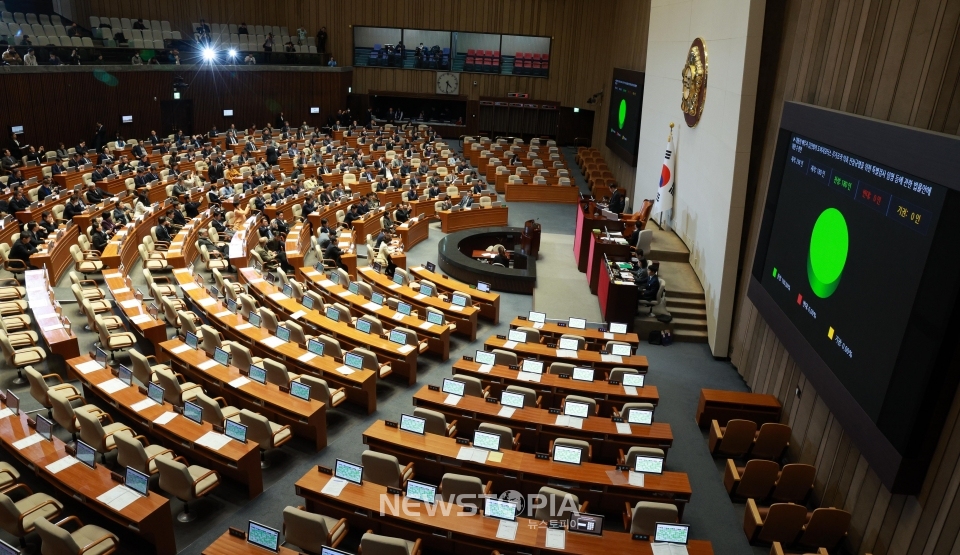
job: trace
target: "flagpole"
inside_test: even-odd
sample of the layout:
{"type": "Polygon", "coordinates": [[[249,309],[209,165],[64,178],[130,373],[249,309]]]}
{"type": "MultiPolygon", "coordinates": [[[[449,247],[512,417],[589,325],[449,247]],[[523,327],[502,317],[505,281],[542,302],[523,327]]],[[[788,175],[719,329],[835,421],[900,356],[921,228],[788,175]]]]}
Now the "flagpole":
{"type": "MultiPolygon", "coordinates": [[[[673,129],[675,124],[672,121],[669,125],[670,131],[668,138],[668,142],[672,151],[672,137],[673,129]]],[[[662,205],[661,207],[661,211],[657,222],[658,230],[663,230],[662,224],[662,220],[663,216],[662,205]]]]}

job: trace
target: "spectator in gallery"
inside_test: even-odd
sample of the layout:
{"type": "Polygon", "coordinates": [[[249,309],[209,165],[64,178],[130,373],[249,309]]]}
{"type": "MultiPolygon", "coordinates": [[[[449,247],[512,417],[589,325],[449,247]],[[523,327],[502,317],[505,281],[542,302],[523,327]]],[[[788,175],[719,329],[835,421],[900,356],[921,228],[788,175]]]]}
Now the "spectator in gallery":
{"type": "Polygon", "coordinates": [[[324,27],[321,27],[317,34],[317,44],[318,52],[325,53],[326,51],[326,43],[328,36],[325,25],[324,27]]]}
{"type": "Polygon", "coordinates": [[[136,52],[132,58],[131,63],[132,61],[132,65],[143,65],[143,61],[141,57],[139,52],[136,52]]]}
{"type": "Polygon", "coordinates": [[[105,65],[105,61],[102,54],[98,54],[98,55],[94,62],[94,65],[105,65]]]}
{"type": "Polygon", "coordinates": [[[337,65],[337,63],[335,59],[331,56],[331,57],[327,64],[330,67],[336,67],[337,65]]]}
{"type": "Polygon", "coordinates": [[[132,27],[133,29],[142,30],[146,29],[142,19],[138,19],[133,25],[132,27]]]}
{"type": "Polygon", "coordinates": [[[244,59],[244,63],[248,65],[253,65],[257,64],[256,59],[252,53],[248,53],[244,59]]]}
{"type": "Polygon", "coordinates": [[[239,25],[238,30],[238,34],[244,35],[249,34],[245,22],[243,22],[239,25]]]}
{"type": "Polygon", "coordinates": [[[32,46],[32,41],[30,40],[28,35],[23,35],[21,38],[20,44],[23,46],[32,46]]]}
{"type": "Polygon", "coordinates": [[[2,58],[5,63],[9,65],[21,65],[23,62],[19,54],[15,49],[13,45],[10,45],[7,50],[3,53],[2,58]]]}
{"type": "Polygon", "coordinates": [[[81,30],[76,22],[73,22],[67,30],[67,36],[72,37],[81,37],[81,30]]]}
{"type": "Polygon", "coordinates": [[[36,66],[38,65],[36,57],[34,51],[31,47],[23,58],[24,65],[29,66],[36,66]]]}
{"type": "Polygon", "coordinates": [[[295,47],[292,41],[288,41],[285,46],[285,52],[290,53],[295,53],[297,52],[295,47]]]}
{"type": "Polygon", "coordinates": [[[297,44],[302,46],[307,40],[307,34],[306,29],[301,26],[296,30],[297,34],[297,40],[298,38],[297,44]]]}
{"type": "Polygon", "coordinates": [[[69,59],[68,65],[81,65],[80,57],[77,49],[72,49],[69,59]]]}
{"type": "Polygon", "coordinates": [[[56,55],[54,52],[51,52],[48,61],[48,65],[54,65],[58,66],[61,65],[61,61],[56,55]]]}
{"type": "Polygon", "coordinates": [[[274,44],[274,37],[272,33],[269,33],[266,38],[263,44],[263,48],[265,52],[272,52],[274,44]]]}

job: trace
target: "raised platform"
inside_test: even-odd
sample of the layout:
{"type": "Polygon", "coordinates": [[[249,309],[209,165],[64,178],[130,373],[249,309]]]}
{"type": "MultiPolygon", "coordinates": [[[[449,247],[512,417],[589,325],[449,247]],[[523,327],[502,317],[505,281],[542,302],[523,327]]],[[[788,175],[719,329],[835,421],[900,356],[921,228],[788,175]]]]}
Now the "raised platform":
{"type": "Polygon", "coordinates": [[[648,260],[660,262],[660,276],[667,282],[667,308],[673,318],[669,323],[662,322],[653,317],[639,317],[635,319],[635,330],[644,341],[651,331],[670,329],[676,341],[700,342],[704,343],[708,341],[705,295],[699,279],[689,262],[689,250],[680,238],[672,230],[658,230],[655,223],[651,221],[646,228],[654,231],[650,251],[647,255],[648,260]]]}
{"type": "MultiPolygon", "coordinates": [[[[488,227],[449,234],[442,238],[438,244],[438,266],[444,273],[464,283],[475,284],[479,281],[488,282],[494,291],[532,294],[536,281],[536,260],[525,256],[525,268],[505,268],[482,263],[464,253],[499,243],[511,250],[513,244],[519,244],[523,228],[505,227],[488,227]]],[[[514,264],[518,262],[515,252],[514,264]]]]}

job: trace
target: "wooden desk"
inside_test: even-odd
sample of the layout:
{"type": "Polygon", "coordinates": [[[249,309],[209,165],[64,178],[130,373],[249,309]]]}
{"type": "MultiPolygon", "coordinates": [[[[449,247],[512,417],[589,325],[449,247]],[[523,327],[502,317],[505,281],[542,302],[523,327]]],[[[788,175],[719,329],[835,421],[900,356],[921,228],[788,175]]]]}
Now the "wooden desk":
{"type": "Polygon", "coordinates": [[[631,256],[628,244],[620,244],[612,240],[608,241],[600,230],[593,230],[589,237],[590,241],[589,247],[587,276],[590,289],[592,294],[597,294],[599,287],[599,276],[601,271],[604,271],[604,255],[619,260],[629,260],[631,256]]]}
{"type": "Polygon", "coordinates": [[[508,208],[504,206],[483,209],[475,205],[471,209],[454,212],[448,211],[439,211],[438,215],[441,221],[441,229],[445,234],[466,229],[488,227],[508,226],[508,208]]]}
{"type": "Polygon", "coordinates": [[[525,494],[536,494],[542,486],[548,485],[569,491],[579,497],[580,502],[589,501],[592,513],[602,513],[619,519],[626,501],[632,506],[640,499],[676,504],[681,518],[685,506],[692,494],[687,473],[665,472],[659,475],[646,475],[643,487],[632,486],[627,481],[627,472],[617,471],[614,466],[588,462],[577,465],[538,459],[535,454],[516,451],[504,451],[501,462],[488,461],[482,464],[455,459],[461,446],[452,438],[434,434],[419,435],[386,426],[383,421],[376,421],[363,434],[364,443],[372,450],[396,456],[402,466],[410,462],[415,462],[416,479],[439,484],[444,472],[455,472],[479,477],[485,482],[492,479],[494,491],[515,490],[525,494]]]}
{"type": "Polygon", "coordinates": [[[611,385],[608,381],[600,380],[585,382],[562,378],[545,370],[538,383],[519,379],[519,370],[515,370],[503,365],[493,365],[491,372],[481,372],[479,363],[462,359],[453,362],[452,374],[467,374],[481,379],[484,384],[491,387],[491,395],[498,398],[507,385],[517,385],[535,390],[543,397],[542,406],[546,408],[559,408],[562,399],[571,394],[585,396],[595,399],[600,407],[600,416],[611,417],[615,407],[619,411],[624,403],[633,402],[650,403],[656,406],[659,402],[658,388],[654,385],[645,384],[643,388],[636,388],[637,395],[628,394],[622,385],[611,385]]]}
{"type": "Polygon", "coordinates": [[[410,201],[413,216],[430,220],[436,219],[437,215],[435,204],[437,201],[434,197],[433,199],[410,201]]]}
{"type": "MultiPolygon", "coordinates": [[[[559,415],[551,413],[546,405],[541,408],[527,407],[515,410],[510,417],[500,416],[501,404],[489,402],[481,397],[465,396],[454,406],[444,404],[447,395],[441,391],[433,391],[427,385],[413,395],[413,406],[426,408],[445,414],[448,421],[457,420],[458,437],[472,438],[480,423],[491,423],[511,428],[516,433],[521,433],[521,450],[528,452],[550,452],[550,442],[557,438],[570,438],[586,441],[592,445],[593,462],[617,465],[619,450],[626,452],[633,446],[653,447],[663,449],[666,454],[674,441],[669,423],[656,422],[651,425],[630,424],[631,434],[618,434],[617,425],[608,417],[593,415],[581,420],[582,427],[578,429],[555,424],[559,415]]],[[[507,445],[500,449],[510,449],[507,445]]]]}
{"type": "Polygon", "coordinates": [[[202,349],[192,349],[175,353],[176,348],[186,345],[177,338],[160,344],[158,351],[163,353],[163,358],[173,362],[174,369],[184,374],[213,394],[224,397],[228,404],[262,414],[272,422],[282,425],[289,425],[294,434],[314,442],[317,452],[327,446],[326,417],[326,407],[324,403],[312,399],[306,401],[280,391],[278,386],[270,383],[264,384],[251,380],[239,387],[234,387],[230,382],[243,377],[237,367],[216,365],[202,370],[201,365],[208,365],[211,360],[202,349]]]}
{"type": "MultiPolygon", "coordinates": [[[[220,537],[202,551],[202,555],[263,555],[268,552],[262,548],[249,543],[245,540],[232,536],[229,532],[225,532],[220,537]]],[[[280,545],[278,555],[302,555],[297,551],[281,546],[280,545]]]]}
{"type": "Polygon", "coordinates": [[[25,272],[24,279],[24,285],[29,308],[32,312],[42,336],[51,353],[55,354],[67,359],[79,356],[78,339],[72,330],[66,330],[63,324],[67,319],[61,317],[54,302],[52,290],[46,280],[46,273],[42,270],[30,270],[25,272]]]}
{"type": "Polygon", "coordinates": [[[43,163],[39,165],[20,167],[24,180],[28,180],[37,176],[38,180],[42,179],[43,170],[48,167],[52,167],[53,163],[43,163]]]}
{"type": "MultiPolygon", "coordinates": [[[[336,518],[346,518],[350,527],[355,530],[371,530],[375,533],[403,538],[412,541],[419,537],[424,551],[460,555],[486,555],[494,548],[506,553],[554,553],[545,544],[547,527],[532,519],[518,517],[519,524],[514,541],[497,539],[498,520],[452,507],[449,511],[436,510],[431,511],[420,502],[388,494],[385,487],[367,481],[362,486],[348,484],[337,498],[322,493],[322,489],[333,476],[311,469],[295,483],[297,495],[305,498],[307,510],[336,518]]],[[[581,555],[624,554],[653,555],[649,541],[632,540],[628,533],[605,531],[601,537],[571,532],[566,533],[564,554],[581,555]]],[[[713,555],[710,541],[691,540],[686,547],[689,555],[713,555]]],[[[203,551],[212,555],[221,555],[222,551],[203,551]]],[[[245,553],[239,545],[237,550],[229,553],[245,553]]]]}
{"type": "Polygon", "coordinates": [[[259,234],[255,226],[258,216],[252,215],[247,219],[243,230],[237,231],[231,239],[228,248],[228,257],[231,265],[235,268],[246,267],[251,257],[250,253],[256,247],[259,242],[259,234]]]}
{"type": "Polygon", "coordinates": [[[69,172],[52,175],[53,181],[62,188],[68,189],[72,189],[75,185],[84,183],[82,178],[85,173],[91,173],[92,170],[88,171],[74,171],[74,168],[69,168],[69,172]]]}
{"type": "Polygon", "coordinates": [[[188,221],[178,233],[173,237],[166,255],[166,260],[172,268],[185,268],[195,261],[200,254],[197,244],[200,231],[208,228],[213,216],[209,211],[205,211],[199,216],[188,221]]]}
{"type": "MultiPolygon", "coordinates": [[[[301,374],[310,374],[325,379],[332,388],[344,387],[348,400],[363,407],[370,413],[376,411],[376,374],[368,370],[356,371],[345,375],[336,370],[342,366],[342,362],[328,356],[313,357],[303,348],[291,342],[274,347],[264,341],[274,336],[264,329],[251,326],[239,315],[231,314],[222,303],[211,299],[205,288],[197,286],[192,275],[186,270],[174,270],[173,281],[181,286],[185,299],[217,329],[229,339],[248,347],[255,356],[261,356],[273,359],[286,365],[290,371],[301,374]]],[[[322,318],[317,311],[311,311],[316,318],[322,318]]]]}
{"type": "Polygon", "coordinates": [[[304,259],[311,245],[311,230],[309,222],[300,222],[293,226],[287,236],[285,241],[284,248],[288,263],[295,268],[302,268],[304,265],[304,259]]]}
{"type": "Polygon", "coordinates": [[[474,306],[460,307],[443,301],[437,297],[429,297],[414,291],[408,287],[399,285],[391,281],[386,275],[377,273],[370,267],[364,267],[357,270],[363,279],[386,296],[398,296],[405,302],[417,308],[425,313],[428,306],[444,313],[445,319],[457,324],[456,333],[469,337],[472,342],[476,339],[478,308],[474,306]]]}
{"type": "Polygon", "coordinates": [[[535,358],[549,363],[556,362],[564,362],[591,366],[598,370],[602,370],[608,372],[615,367],[633,368],[642,373],[646,373],[648,369],[647,357],[642,355],[634,355],[623,357],[617,357],[617,355],[602,355],[598,351],[582,350],[577,350],[577,357],[571,358],[564,357],[557,354],[558,349],[541,343],[519,343],[514,346],[507,347],[508,340],[499,338],[491,335],[484,343],[484,349],[488,350],[496,348],[515,352],[521,358],[535,358]],[[619,363],[614,357],[620,358],[619,363]]]}
{"type": "Polygon", "coordinates": [[[71,246],[77,244],[81,228],[75,224],[68,227],[62,237],[57,237],[53,248],[46,247],[50,241],[41,245],[42,250],[30,256],[30,265],[39,268],[46,268],[52,283],[59,283],[60,279],[68,269],[74,266],[74,260],[69,250],[71,246]]]}
{"type": "Polygon", "coordinates": [[[636,333],[616,334],[608,332],[602,332],[598,329],[591,328],[579,329],[561,326],[556,323],[545,322],[541,326],[519,315],[511,321],[510,328],[515,329],[519,327],[530,327],[538,329],[542,338],[545,337],[559,341],[561,335],[568,334],[578,335],[585,338],[588,348],[592,347],[596,350],[601,350],[607,341],[617,341],[629,343],[634,351],[639,347],[639,338],[636,333]]]}
{"type": "Polygon", "coordinates": [[[359,219],[353,221],[352,225],[354,241],[360,244],[364,244],[368,235],[375,239],[382,229],[381,220],[384,210],[381,208],[376,210],[372,210],[359,219]]]}
{"type": "Polygon", "coordinates": [[[580,197],[579,187],[573,186],[545,185],[525,184],[513,184],[507,183],[505,186],[506,195],[505,200],[510,201],[543,202],[541,203],[577,203],[580,197]]]}
{"type": "Polygon", "coordinates": [[[303,201],[306,192],[302,191],[296,195],[283,198],[277,203],[266,205],[263,213],[272,221],[276,218],[279,213],[283,214],[286,221],[290,222],[294,221],[293,206],[303,201]]]}
{"type": "Polygon", "coordinates": [[[696,418],[698,425],[705,430],[712,420],[717,420],[721,426],[725,426],[730,419],[743,419],[753,421],[760,425],[767,423],[776,423],[780,421],[781,411],[781,404],[774,395],[710,389],[701,389],[696,418]]]}
{"type": "Polygon", "coordinates": [[[405,251],[409,251],[412,247],[421,242],[429,237],[429,229],[430,220],[427,218],[419,218],[415,221],[409,220],[395,227],[405,251]]]}
{"type": "Polygon", "coordinates": [[[370,314],[376,316],[381,322],[386,331],[400,326],[410,329],[427,340],[429,350],[438,354],[444,362],[449,358],[450,330],[449,324],[442,326],[432,324],[413,315],[405,316],[385,306],[377,306],[362,296],[353,294],[347,289],[333,282],[324,275],[311,268],[300,268],[305,282],[321,294],[327,302],[335,302],[346,303],[351,309],[363,314],[370,314]]]}
{"type": "Polygon", "coordinates": [[[279,288],[260,278],[252,268],[241,268],[238,273],[238,280],[240,284],[249,283],[248,291],[259,300],[262,306],[267,306],[276,312],[279,320],[299,312],[305,313],[296,320],[308,328],[304,332],[309,334],[314,331],[327,334],[338,339],[342,346],[348,349],[360,347],[373,351],[381,362],[390,361],[394,374],[404,377],[409,384],[416,383],[418,349],[414,346],[398,345],[373,334],[364,333],[342,322],[335,322],[315,310],[309,310],[293,298],[286,297],[279,288]]]}
{"type": "Polygon", "coordinates": [[[43,441],[19,450],[12,444],[31,435],[35,432],[27,426],[27,414],[21,413],[19,417],[15,416],[0,419],[0,442],[11,455],[63,494],[63,498],[76,499],[85,509],[94,511],[124,528],[132,530],[154,546],[158,555],[173,555],[177,553],[171,507],[168,499],[151,491],[148,496],[139,498],[119,512],[98,500],[99,496],[119,485],[111,479],[111,472],[109,468],[98,463],[94,470],[81,463],[73,465],[56,473],[51,472],[45,467],[67,456],[65,443],[54,437],[53,441],[43,441]]]}
{"type": "Polygon", "coordinates": [[[601,314],[605,322],[628,322],[628,329],[632,329],[637,309],[639,293],[635,281],[622,280],[619,269],[612,266],[618,262],[630,262],[631,256],[619,256],[604,254],[599,264],[597,293],[601,314]]]}
{"type": "Polygon", "coordinates": [[[174,410],[173,406],[167,403],[162,406],[154,404],[138,413],[132,406],[148,398],[136,387],[131,386],[109,394],[99,386],[115,377],[109,369],[103,369],[84,374],[76,366],[92,360],[88,355],[67,360],[71,377],[82,382],[88,400],[93,395],[112,408],[117,421],[126,424],[171,449],[195,463],[212,470],[247,486],[249,498],[254,498],[264,491],[258,444],[251,441],[242,444],[232,439],[218,451],[196,443],[197,439],[214,430],[212,425],[206,422],[199,424],[179,415],[165,424],[159,424],[153,421],[163,414],[174,410]]]}
{"type": "MultiPolygon", "coordinates": [[[[167,331],[165,321],[158,319],[154,319],[149,313],[144,303],[136,299],[135,292],[129,276],[116,271],[104,274],[104,283],[110,291],[115,303],[114,313],[120,314],[128,329],[150,342],[154,349],[154,353],[159,352],[158,345],[162,342],[167,340],[167,331]]],[[[155,300],[161,315],[163,310],[159,300],[155,300]]],[[[150,293],[144,285],[144,296],[149,297],[150,293]]]]}
{"type": "MultiPolygon", "coordinates": [[[[58,205],[65,205],[72,195],[72,191],[62,191],[57,195],[52,195],[45,198],[44,201],[38,202],[38,206],[19,211],[14,214],[17,220],[22,223],[26,223],[32,221],[40,222],[42,213],[49,210],[51,213],[53,208],[58,205]]],[[[5,196],[7,201],[13,195],[9,194],[5,196]]]]}
{"type": "Polygon", "coordinates": [[[12,246],[13,242],[13,235],[14,235],[20,232],[20,227],[15,221],[12,215],[8,215],[4,218],[0,218],[0,239],[0,243],[5,243],[12,246]]]}
{"type": "Polygon", "coordinates": [[[462,282],[450,278],[442,274],[430,271],[420,264],[407,270],[420,279],[426,279],[436,284],[440,291],[449,294],[456,292],[469,293],[474,303],[479,309],[480,316],[491,321],[495,324],[499,324],[499,313],[500,295],[492,292],[488,293],[474,289],[462,282]]]}
{"type": "Polygon", "coordinates": [[[576,229],[574,237],[574,255],[579,272],[586,272],[588,268],[589,240],[589,235],[593,230],[605,228],[612,232],[617,231],[623,231],[624,223],[617,220],[609,220],[598,214],[594,215],[596,208],[595,202],[581,202],[577,211],[576,229]]]}

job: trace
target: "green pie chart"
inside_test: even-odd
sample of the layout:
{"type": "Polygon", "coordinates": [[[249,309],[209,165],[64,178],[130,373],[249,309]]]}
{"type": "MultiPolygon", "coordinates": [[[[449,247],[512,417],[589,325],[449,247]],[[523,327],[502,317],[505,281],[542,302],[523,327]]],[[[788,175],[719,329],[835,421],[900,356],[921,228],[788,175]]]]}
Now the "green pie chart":
{"type": "Polygon", "coordinates": [[[622,129],[624,125],[626,116],[627,109],[627,105],[625,99],[622,99],[619,104],[618,117],[618,124],[620,129],[622,129]]]}
{"type": "Polygon", "coordinates": [[[815,222],[811,236],[807,262],[808,278],[813,291],[819,298],[829,298],[838,287],[847,258],[849,249],[849,235],[846,221],[842,213],[834,208],[828,208],[822,212],[815,222]]]}

